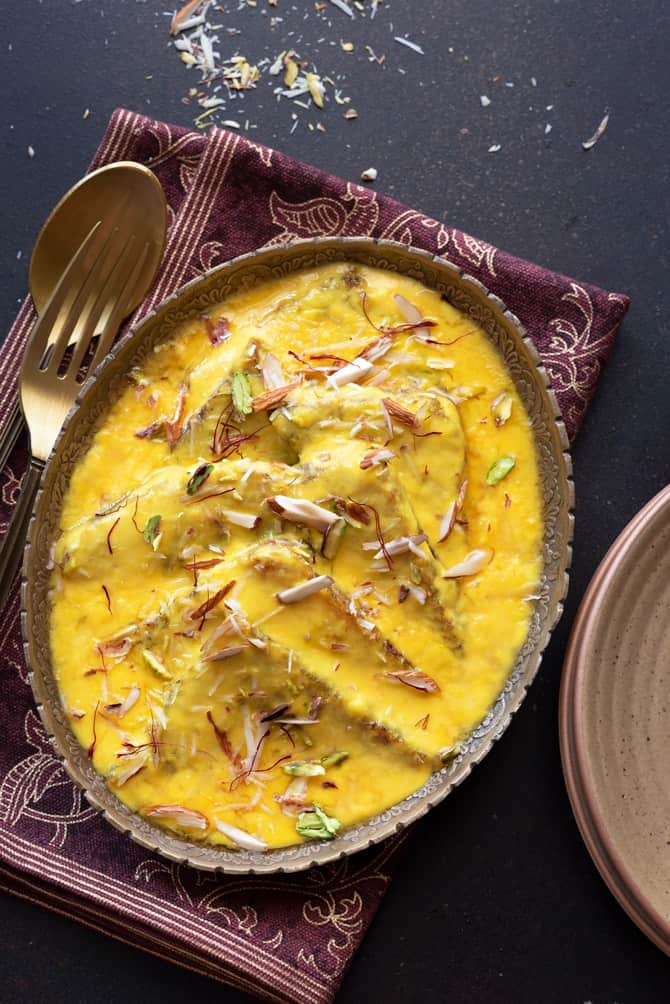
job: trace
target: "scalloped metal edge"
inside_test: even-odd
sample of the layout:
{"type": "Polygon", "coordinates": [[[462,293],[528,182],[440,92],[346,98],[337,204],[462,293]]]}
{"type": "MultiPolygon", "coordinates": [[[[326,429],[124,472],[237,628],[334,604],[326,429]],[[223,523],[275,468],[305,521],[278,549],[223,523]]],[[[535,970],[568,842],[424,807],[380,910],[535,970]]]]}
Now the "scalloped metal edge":
{"type": "Polygon", "coordinates": [[[562,613],[568,588],[574,529],[574,487],[568,437],[552,385],[537,351],[518,318],[478,280],[440,256],[398,242],[364,237],[325,238],[297,240],[258,249],[237,257],[189,281],[155,307],[123,336],[96,370],[82,386],[50,453],[35,501],[26,539],[21,584],[21,626],[24,652],[36,706],[54,752],[73,782],[82,789],[87,800],[110,824],[144,848],[172,861],[207,871],[225,874],[254,874],[291,873],[332,862],[381,842],[423,817],[469,776],[474,766],[485,757],[510,724],[538,671],[542,656],[562,613]],[[544,627],[544,636],[528,664],[523,683],[512,684],[516,663],[495,703],[481,723],[471,733],[468,742],[481,730],[486,739],[479,749],[467,755],[460,753],[452,762],[431,776],[423,787],[378,816],[342,833],[331,842],[295,845],[266,852],[221,849],[177,838],[151,825],[126,807],[96,774],[102,798],[92,791],[77,764],[71,764],[55,733],[52,722],[52,709],[42,702],[32,661],[29,622],[31,599],[28,575],[35,531],[35,514],[41,501],[46,472],[58,454],[61,440],[101,370],[163,310],[213,275],[237,269],[266,255],[299,248],[309,249],[323,246],[342,248],[341,260],[347,260],[347,248],[388,248],[394,253],[424,259],[471,285],[492,304],[507,321],[527,351],[539,380],[540,389],[549,403],[558,436],[567,494],[565,507],[566,530],[563,584],[556,597],[553,621],[544,627]],[[435,793],[423,792],[426,785],[441,778],[443,782],[435,793]],[[405,818],[393,821],[392,811],[408,805],[405,818]],[[114,814],[103,801],[110,796],[114,801],[114,814]]]}

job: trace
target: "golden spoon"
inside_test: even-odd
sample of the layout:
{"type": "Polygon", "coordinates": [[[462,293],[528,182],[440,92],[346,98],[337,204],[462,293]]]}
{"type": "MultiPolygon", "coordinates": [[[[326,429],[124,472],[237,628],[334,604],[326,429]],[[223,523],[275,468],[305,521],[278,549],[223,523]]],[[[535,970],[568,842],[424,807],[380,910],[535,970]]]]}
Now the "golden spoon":
{"type": "MultiPolygon", "coordinates": [[[[37,312],[41,315],[64,271],[96,223],[100,222],[105,230],[105,220],[121,219],[148,244],[148,251],[141,270],[131,286],[124,293],[116,314],[120,321],[131,313],[141,302],[155,277],[164,251],[167,221],[165,196],[158,180],[150,170],[134,162],[119,162],[101,168],[84,177],[69,190],[56,205],[41,228],[32,253],[29,270],[29,288],[37,312]]],[[[16,403],[9,417],[0,441],[0,471],[4,467],[24,425],[22,413],[16,403]]],[[[79,333],[75,327],[69,344],[77,340],[79,333]]]]}
{"type": "Polygon", "coordinates": [[[126,204],[130,216],[137,219],[143,233],[153,244],[152,251],[136,284],[126,295],[126,316],[136,308],[144,297],[160,263],[164,249],[167,215],[164,193],[155,175],[148,169],[134,162],[119,162],[101,168],[84,177],[67,192],[50,213],[37,238],[32,254],[29,269],[29,288],[37,312],[42,313],[66,266],[98,220],[104,220],[106,214],[116,213],[122,202],[126,204]]]}

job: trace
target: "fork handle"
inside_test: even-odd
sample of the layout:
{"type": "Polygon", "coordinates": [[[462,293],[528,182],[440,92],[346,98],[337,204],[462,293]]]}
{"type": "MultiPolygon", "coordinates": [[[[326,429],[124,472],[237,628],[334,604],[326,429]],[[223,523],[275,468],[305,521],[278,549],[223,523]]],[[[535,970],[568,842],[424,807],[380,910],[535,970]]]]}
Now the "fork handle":
{"type": "Polygon", "coordinates": [[[14,510],[11,521],[0,546],[0,611],[4,608],[9,598],[18,571],[21,565],[25,541],[33,507],[34,500],[39,484],[44,465],[41,461],[32,458],[26,470],[21,485],[19,498],[14,510]]]}
{"type": "Polygon", "coordinates": [[[0,438],[0,471],[4,470],[4,468],[15,445],[24,427],[24,421],[22,413],[17,400],[14,404],[2,435],[0,438]]]}

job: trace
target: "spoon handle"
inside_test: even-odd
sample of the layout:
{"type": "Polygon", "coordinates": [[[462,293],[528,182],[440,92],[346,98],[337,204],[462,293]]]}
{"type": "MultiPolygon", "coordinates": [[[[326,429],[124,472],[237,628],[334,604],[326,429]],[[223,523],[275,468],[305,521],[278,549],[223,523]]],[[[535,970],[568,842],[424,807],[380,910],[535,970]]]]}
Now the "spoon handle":
{"type": "Polygon", "coordinates": [[[10,416],[4,431],[0,439],[0,471],[3,470],[16,443],[24,427],[24,420],[18,402],[15,402],[10,412],[10,416]]]}
{"type": "Polygon", "coordinates": [[[39,484],[44,464],[32,457],[30,463],[26,470],[21,485],[19,498],[14,510],[12,518],[0,545],[0,611],[6,605],[17,573],[20,568],[27,531],[32,514],[33,503],[39,484]]]}

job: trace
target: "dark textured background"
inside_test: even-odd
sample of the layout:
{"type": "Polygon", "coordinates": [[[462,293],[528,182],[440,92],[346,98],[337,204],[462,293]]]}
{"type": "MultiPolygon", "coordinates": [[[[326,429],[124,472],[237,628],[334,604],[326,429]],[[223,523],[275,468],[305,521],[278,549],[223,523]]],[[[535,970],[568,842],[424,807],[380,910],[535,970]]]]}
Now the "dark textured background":
{"type": "MultiPolygon", "coordinates": [[[[391,0],[374,21],[351,21],[335,9],[318,18],[311,2],[280,0],[272,12],[286,19],[273,33],[259,7],[238,12],[229,0],[229,20],[243,32],[229,44],[254,60],[292,45],[304,56],[312,55],[322,73],[344,70],[359,120],[347,123],[332,105],[322,117],[327,133],[309,132],[304,123],[320,119],[299,109],[301,125],[289,136],[291,107],[262,87],[223,116],[258,123],[252,137],[354,181],[368,165],[379,168],[378,189],[521,256],[633,297],[633,305],[574,453],[578,505],[574,568],[567,610],[528,698],[506,735],[466,784],[419,825],[397,877],[344,984],[339,1001],[468,1002],[633,1004],[668,1000],[669,961],[641,935],[616,904],[591,864],[573,820],[562,780],[557,734],[557,703],[562,659],[571,621],[589,578],[614,537],[639,507],[667,482],[670,471],[668,370],[668,254],[670,117],[668,107],[670,9],[664,0],[526,0],[501,4],[478,0],[391,0]],[[590,154],[580,149],[608,106],[612,114],[606,135],[590,154]],[[392,34],[406,34],[425,47],[423,58],[393,43],[392,34]],[[388,56],[385,70],[365,61],[364,42],[388,56]],[[340,37],[357,45],[350,56],[339,49],[340,37]],[[481,108],[479,94],[491,97],[491,107],[481,108]]],[[[36,232],[57,197],[81,175],[116,104],[188,125],[196,112],[179,101],[194,81],[168,46],[166,0],[0,0],[1,136],[0,330],[6,330],[26,289],[27,263],[36,232]]],[[[212,997],[229,1004],[250,999],[117,943],[17,899],[0,897],[0,1001],[179,1002],[212,997]]]]}

